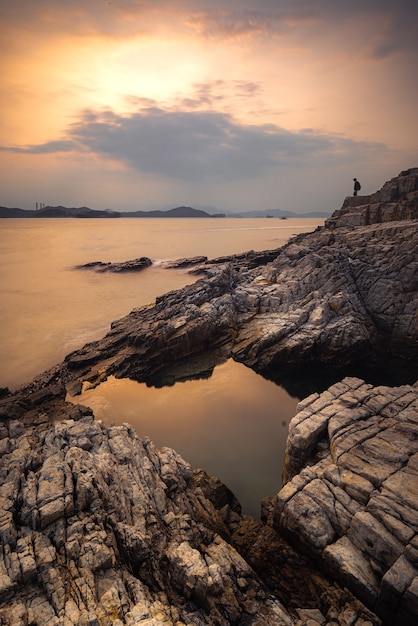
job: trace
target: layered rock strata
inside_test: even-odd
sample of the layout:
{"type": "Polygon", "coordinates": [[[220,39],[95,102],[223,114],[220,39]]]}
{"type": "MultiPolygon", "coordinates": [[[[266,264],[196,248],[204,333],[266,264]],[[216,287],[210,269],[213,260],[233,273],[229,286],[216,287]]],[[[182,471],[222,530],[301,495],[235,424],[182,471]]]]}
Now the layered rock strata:
{"type": "Polygon", "coordinates": [[[414,219],[418,219],[418,168],[411,168],[400,173],[400,175],[390,180],[377,192],[368,196],[347,197],[341,209],[335,212],[330,219],[326,220],[326,228],[366,225],[383,222],[414,219]]]}
{"type": "Polygon", "coordinates": [[[59,384],[30,395],[4,398],[0,404],[0,503],[0,623],[4,626],[225,626],[229,625],[258,626],[377,625],[381,622],[349,593],[320,575],[307,559],[294,552],[273,530],[240,514],[239,504],[224,486],[201,471],[197,473],[171,449],[157,450],[149,439],[140,440],[130,426],[108,427],[93,418],[90,409],[66,403],[59,384]],[[274,559],[267,558],[271,549],[274,559]]]}
{"type": "Polygon", "coordinates": [[[276,258],[272,262],[249,269],[245,260],[231,258],[229,263],[212,266],[204,279],[157,299],[155,305],[135,310],[126,317],[114,323],[104,339],[87,345],[67,357],[61,373],[74,392],[86,381],[95,386],[110,375],[145,380],[169,364],[202,352],[215,349],[261,372],[268,370],[278,372],[311,364],[329,365],[336,368],[361,361],[375,362],[386,355],[411,359],[414,368],[418,342],[418,324],[416,314],[418,306],[418,230],[416,221],[408,220],[353,228],[323,229],[307,235],[296,237],[276,252],[276,258]]]}
{"type": "Polygon", "coordinates": [[[415,626],[418,618],[418,385],[396,387],[374,387],[357,378],[346,378],[320,395],[313,394],[298,405],[298,413],[290,422],[284,471],[285,486],[272,501],[270,520],[273,526],[320,562],[325,570],[350,589],[389,624],[415,626]]]}

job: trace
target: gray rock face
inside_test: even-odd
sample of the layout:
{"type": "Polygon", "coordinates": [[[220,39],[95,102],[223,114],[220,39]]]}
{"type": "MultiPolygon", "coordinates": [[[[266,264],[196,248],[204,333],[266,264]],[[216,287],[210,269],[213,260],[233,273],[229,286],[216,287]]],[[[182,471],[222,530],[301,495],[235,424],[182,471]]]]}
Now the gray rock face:
{"type": "MultiPolygon", "coordinates": [[[[0,428],[2,446],[0,495],[1,501],[0,535],[2,543],[0,563],[0,624],[99,625],[119,624],[168,625],[240,623],[291,626],[294,622],[280,603],[227,540],[230,534],[217,511],[195,484],[192,469],[171,449],[156,450],[150,440],[140,441],[129,426],[107,428],[82,409],[63,405],[61,419],[53,423],[27,423],[28,416],[4,422],[0,428]]],[[[56,404],[52,412],[59,418],[56,404]]]]}
{"type": "Polygon", "coordinates": [[[210,267],[205,279],[159,298],[155,305],[135,310],[128,316],[112,324],[111,330],[105,338],[69,355],[65,361],[62,375],[75,392],[85,380],[95,386],[109,375],[145,380],[169,364],[207,350],[217,350],[259,371],[327,363],[334,368],[364,359],[371,361],[378,355],[397,355],[414,360],[417,354],[418,336],[417,312],[418,308],[418,230],[416,221],[407,220],[352,228],[325,229],[295,238],[277,252],[274,261],[251,269],[240,259],[210,267]]]}
{"type": "Polygon", "coordinates": [[[272,501],[272,525],[321,562],[327,571],[350,589],[389,624],[412,626],[417,623],[418,609],[418,385],[397,387],[373,387],[356,378],[346,378],[320,395],[312,395],[298,405],[299,411],[290,423],[284,471],[284,487],[272,501]]]}
{"type": "Polygon", "coordinates": [[[326,221],[327,228],[366,225],[383,222],[418,218],[418,168],[411,168],[400,173],[400,175],[389,181],[377,192],[369,196],[347,197],[341,209],[333,214],[331,218],[326,221]]]}
{"type": "Polygon", "coordinates": [[[348,592],[329,582],[303,557],[290,548],[272,529],[240,514],[240,506],[227,488],[201,471],[193,472],[189,465],[171,449],[157,450],[149,440],[140,440],[129,425],[109,427],[93,419],[89,409],[65,403],[58,385],[49,392],[4,399],[1,404],[0,441],[0,504],[0,623],[4,626],[38,625],[55,626],[127,625],[156,626],[224,626],[231,624],[250,626],[313,626],[318,624],[367,626],[380,624],[380,620],[348,592]],[[298,576],[307,579],[306,590],[295,580],[298,576]],[[270,548],[277,558],[266,567],[270,548]],[[5,417],[14,410],[13,419],[5,417]]]}
{"type": "Polygon", "coordinates": [[[152,265],[152,261],[147,257],[141,257],[136,259],[118,263],[105,262],[99,261],[95,262],[91,262],[81,265],[76,266],[75,269],[80,269],[91,270],[102,273],[105,272],[119,273],[134,272],[142,270],[152,265]]]}

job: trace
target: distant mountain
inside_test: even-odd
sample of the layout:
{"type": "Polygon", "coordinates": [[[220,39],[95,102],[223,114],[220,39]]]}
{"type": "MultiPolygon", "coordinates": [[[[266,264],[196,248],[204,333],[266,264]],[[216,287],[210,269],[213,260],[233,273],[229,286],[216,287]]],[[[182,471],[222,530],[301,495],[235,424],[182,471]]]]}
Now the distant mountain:
{"type": "Polygon", "coordinates": [[[240,212],[216,212],[217,209],[210,207],[210,211],[183,206],[167,209],[161,209],[129,211],[95,210],[85,206],[81,207],[47,206],[37,210],[28,210],[17,208],[0,207],[0,218],[112,218],[128,217],[133,218],[216,218],[224,217],[247,218],[263,218],[268,217],[283,218],[324,218],[329,217],[330,213],[323,212],[299,213],[277,209],[240,212]]]}
{"type": "Polygon", "coordinates": [[[0,218],[66,218],[70,217],[79,218],[118,218],[122,217],[143,218],[166,218],[172,218],[181,217],[186,218],[203,217],[207,218],[218,217],[224,217],[224,214],[219,214],[212,215],[202,210],[184,206],[174,208],[167,210],[136,211],[130,212],[120,212],[108,210],[95,210],[88,207],[75,207],[69,208],[61,206],[47,206],[36,211],[14,208],[0,207],[0,218]]]}
{"type": "Polygon", "coordinates": [[[82,218],[110,218],[121,217],[120,213],[114,211],[94,210],[87,207],[75,207],[69,208],[61,206],[47,206],[36,211],[32,210],[27,210],[16,208],[12,208],[0,207],[0,218],[67,218],[71,217],[82,218]]]}
{"type": "Polygon", "coordinates": [[[48,206],[34,212],[36,217],[58,217],[95,218],[113,218],[120,217],[120,213],[108,210],[93,210],[88,207],[70,208],[59,206],[54,207],[48,206]]]}
{"type": "Polygon", "coordinates": [[[224,217],[224,214],[211,215],[205,211],[186,206],[182,206],[166,210],[155,210],[145,211],[121,212],[122,217],[145,217],[143,218],[152,217],[169,217],[167,218],[179,217],[188,218],[193,217],[202,217],[206,218],[211,217],[224,217]]]}
{"type": "Polygon", "coordinates": [[[35,211],[31,211],[18,208],[9,208],[0,206],[0,218],[17,218],[24,217],[22,218],[32,217],[35,211]]]}

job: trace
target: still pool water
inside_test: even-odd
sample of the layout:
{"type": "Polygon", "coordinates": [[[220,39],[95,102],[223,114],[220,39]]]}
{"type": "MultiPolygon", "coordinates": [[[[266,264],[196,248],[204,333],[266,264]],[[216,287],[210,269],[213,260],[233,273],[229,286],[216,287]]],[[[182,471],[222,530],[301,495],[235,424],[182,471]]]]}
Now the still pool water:
{"type": "Polygon", "coordinates": [[[208,474],[219,477],[236,495],[246,513],[258,517],[260,513],[260,502],[263,497],[274,494],[281,488],[281,476],[288,424],[295,411],[298,400],[290,396],[285,390],[241,364],[229,360],[215,368],[210,378],[176,383],[172,386],[157,388],[126,379],[119,380],[112,377],[95,389],[87,391],[72,400],[91,407],[97,417],[109,425],[113,423],[119,425],[126,422],[134,426],[139,437],[147,436],[159,447],[167,446],[173,448],[195,468],[202,467],[208,474]]]}

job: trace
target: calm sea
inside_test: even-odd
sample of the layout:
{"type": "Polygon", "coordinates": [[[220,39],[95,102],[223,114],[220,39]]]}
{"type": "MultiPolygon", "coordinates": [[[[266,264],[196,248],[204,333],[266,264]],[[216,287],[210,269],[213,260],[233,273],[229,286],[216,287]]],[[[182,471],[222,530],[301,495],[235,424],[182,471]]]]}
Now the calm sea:
{"type": "MultiPolygon", "coordinates": [[[[133,219],[1,219],[0,225],[0,386],[15,388],[62,360],[68,353],[106,334],[112,321],[129,313],[133,308],[153,302],[157,296],[195,281],[195,277],[184,271],[163,269],[161,261],[201,255],[211,258],[252,250],[272,249],[283,245],[292,235],[313,230],[323,223],[324,219],[197,219],[133,219]],[[149,256],[154,265],[138,273],[116,274],[75,270],[73,266],[93,261],[116,262],[149,256]]],[[[142,384],[111,379],[97,389],[84,395],[81,402],[91,405],[97,417],[108,423],[128,422],[134,425],[139,436],[149,436],[157,446],[172,446],[195,467],[202,467],[210,474],[218,476],[235,492],[247,512],[258,515],[260,499],[279,490],[284,446],[288,421],[294,413],[297,402],[282,389],[241,365],[229,361],[215,368],[212,378],[207,380],[183,382],[163,389],[149,388],[142,384]]]]}

